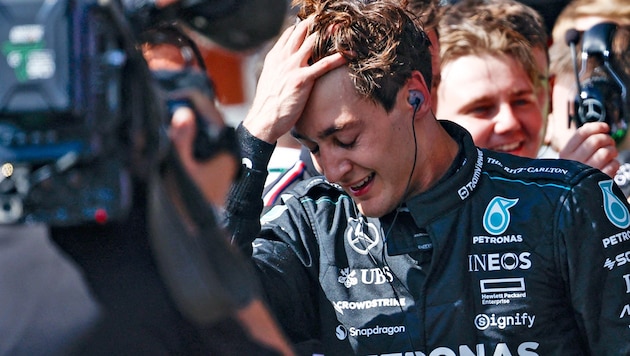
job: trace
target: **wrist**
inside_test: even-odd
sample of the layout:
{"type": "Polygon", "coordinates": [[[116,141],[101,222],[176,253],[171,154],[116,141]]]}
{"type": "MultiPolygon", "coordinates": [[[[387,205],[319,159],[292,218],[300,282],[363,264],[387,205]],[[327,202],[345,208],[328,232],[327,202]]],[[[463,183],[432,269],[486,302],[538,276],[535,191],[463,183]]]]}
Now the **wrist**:
{"type": "Polygon", "coordinates": [[[270,143],[250,132],[248,128],[242,122],[237,128],[236,132],[237,134],[237,138],[241,146],[241,154],[243,159],[243,163],[249,168],[260,171],[266,171],[268,163],[275,148],[275,144],[270,143]]]}
{"type": "Polygon", "coordinates": [[[262,125],[258,122],[261,120],[251,120],[245,119],[242,124],[249,134],[257,139],[265,142],[272,145],[275,145],[277,141],[279,136],[274,135],[271,127],[264,125],[262,125]]]}

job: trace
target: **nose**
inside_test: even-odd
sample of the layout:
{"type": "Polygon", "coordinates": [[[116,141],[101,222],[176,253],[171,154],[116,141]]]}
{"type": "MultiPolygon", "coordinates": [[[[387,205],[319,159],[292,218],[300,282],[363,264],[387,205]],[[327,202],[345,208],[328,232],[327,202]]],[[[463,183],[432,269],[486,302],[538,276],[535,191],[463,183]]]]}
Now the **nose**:
{"type": "Polygon", "coordinates": [[[334,150],[321,150],[316,160],[316,163],[319,167],[320,171],[326,178],[329,182],[338,183],[342,183],[344,175],[351,171],[352,165],[350,161],[345,156],[334,150]]]}
{"type": "Polygon", "coordinates": [[[522,128],[521,121],[516,111],[509,103],[505,103],[500,105],[499,110],[497,114],[494,119],[495,123],[494,129],[496,133],[503,133],[516,131],[522,128]]]}

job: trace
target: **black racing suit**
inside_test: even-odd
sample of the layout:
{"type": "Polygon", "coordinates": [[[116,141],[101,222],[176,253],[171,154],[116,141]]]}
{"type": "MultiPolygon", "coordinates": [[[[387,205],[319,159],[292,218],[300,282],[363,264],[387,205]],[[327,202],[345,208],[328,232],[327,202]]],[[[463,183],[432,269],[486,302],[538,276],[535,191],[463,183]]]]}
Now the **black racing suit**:
{"type": "Polygon", "coordinates": [[[406,201],[405,205],[381,219],[361,217],[349,196],[320,177],[305,181],[262,218],[262,228],[253,241],[260,204],[254,196],[261,193],[264,181],[263,165],[268,154],[261,143],[239,127],[244,151],[254,163],[231,193],[227,214],[234,231],[234,242],[253,256],[271,306],[290,338],[306,354],[316,351],[329,355],[554,355],[629,355],[630,351],[630,218],[627,201],[610,177],[584,164],[559,159],[533,160],[476,148],[469,134],[456,124],[444,122],[444,126],[460,146],[460,154],[447,174],[435,187],[406,201]]]}

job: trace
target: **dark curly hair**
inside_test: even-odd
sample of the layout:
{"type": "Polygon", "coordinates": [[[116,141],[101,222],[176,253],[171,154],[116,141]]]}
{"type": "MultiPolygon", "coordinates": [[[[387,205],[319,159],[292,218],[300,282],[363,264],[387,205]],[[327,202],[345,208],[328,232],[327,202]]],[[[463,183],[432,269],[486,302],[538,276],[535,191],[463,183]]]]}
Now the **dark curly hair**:
{"type": "Polygon", "coordinates": [[[412,72],[416,70],[422,74],[428,88],[431,88],[431,55],[429,50],[430,42],[427,36],[414,20],[414,15],[407,10],[405,1],[324,0],[324,1],[308,1],[310,7],[304,7],[300,13],[300,17],[315,15],[315,21],[310,33],[317,33],[317,40],[312,53],[312,61],[316,61],[328,55],[339,52],[347,59],[351,78],[358,93],[364,97],[382,105],[388,112],[393,108],[397,93],[410,77],[412,72]]]}

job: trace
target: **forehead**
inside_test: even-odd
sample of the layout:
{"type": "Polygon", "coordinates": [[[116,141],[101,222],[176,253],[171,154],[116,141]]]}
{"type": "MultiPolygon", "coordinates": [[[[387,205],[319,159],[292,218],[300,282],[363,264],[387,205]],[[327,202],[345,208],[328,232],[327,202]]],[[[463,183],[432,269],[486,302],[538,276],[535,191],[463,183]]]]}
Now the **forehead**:
{"type": "Polygon", "coordinates": [[[343,66],[329,72],[317,79],[311,91],[310,95],[303,112],[296,124],[294,130],[298,135],[311,139],[315,139],[325,131],[335,127],[348,126],[352,121],[362,120],[365,116],[361,114],[365,110],[365,106],[375,106],[368,100],[361,97],[357,92],[353,85],[348,72],[348,69],[343,66]]]}
{"type": "Polygon", "coordinates": [[[442,81],[440,85],[445,95],[462,95],[462,100],[471,98],[492,92],[499,94],[503,94],[507,88],[511,92],[518,92],[532,89],[533,85],[524,69],[519,65],[517,61],[509,57],[483,56],[468,55],[456,59],[445,64],[442,70],[442,81]]]}

